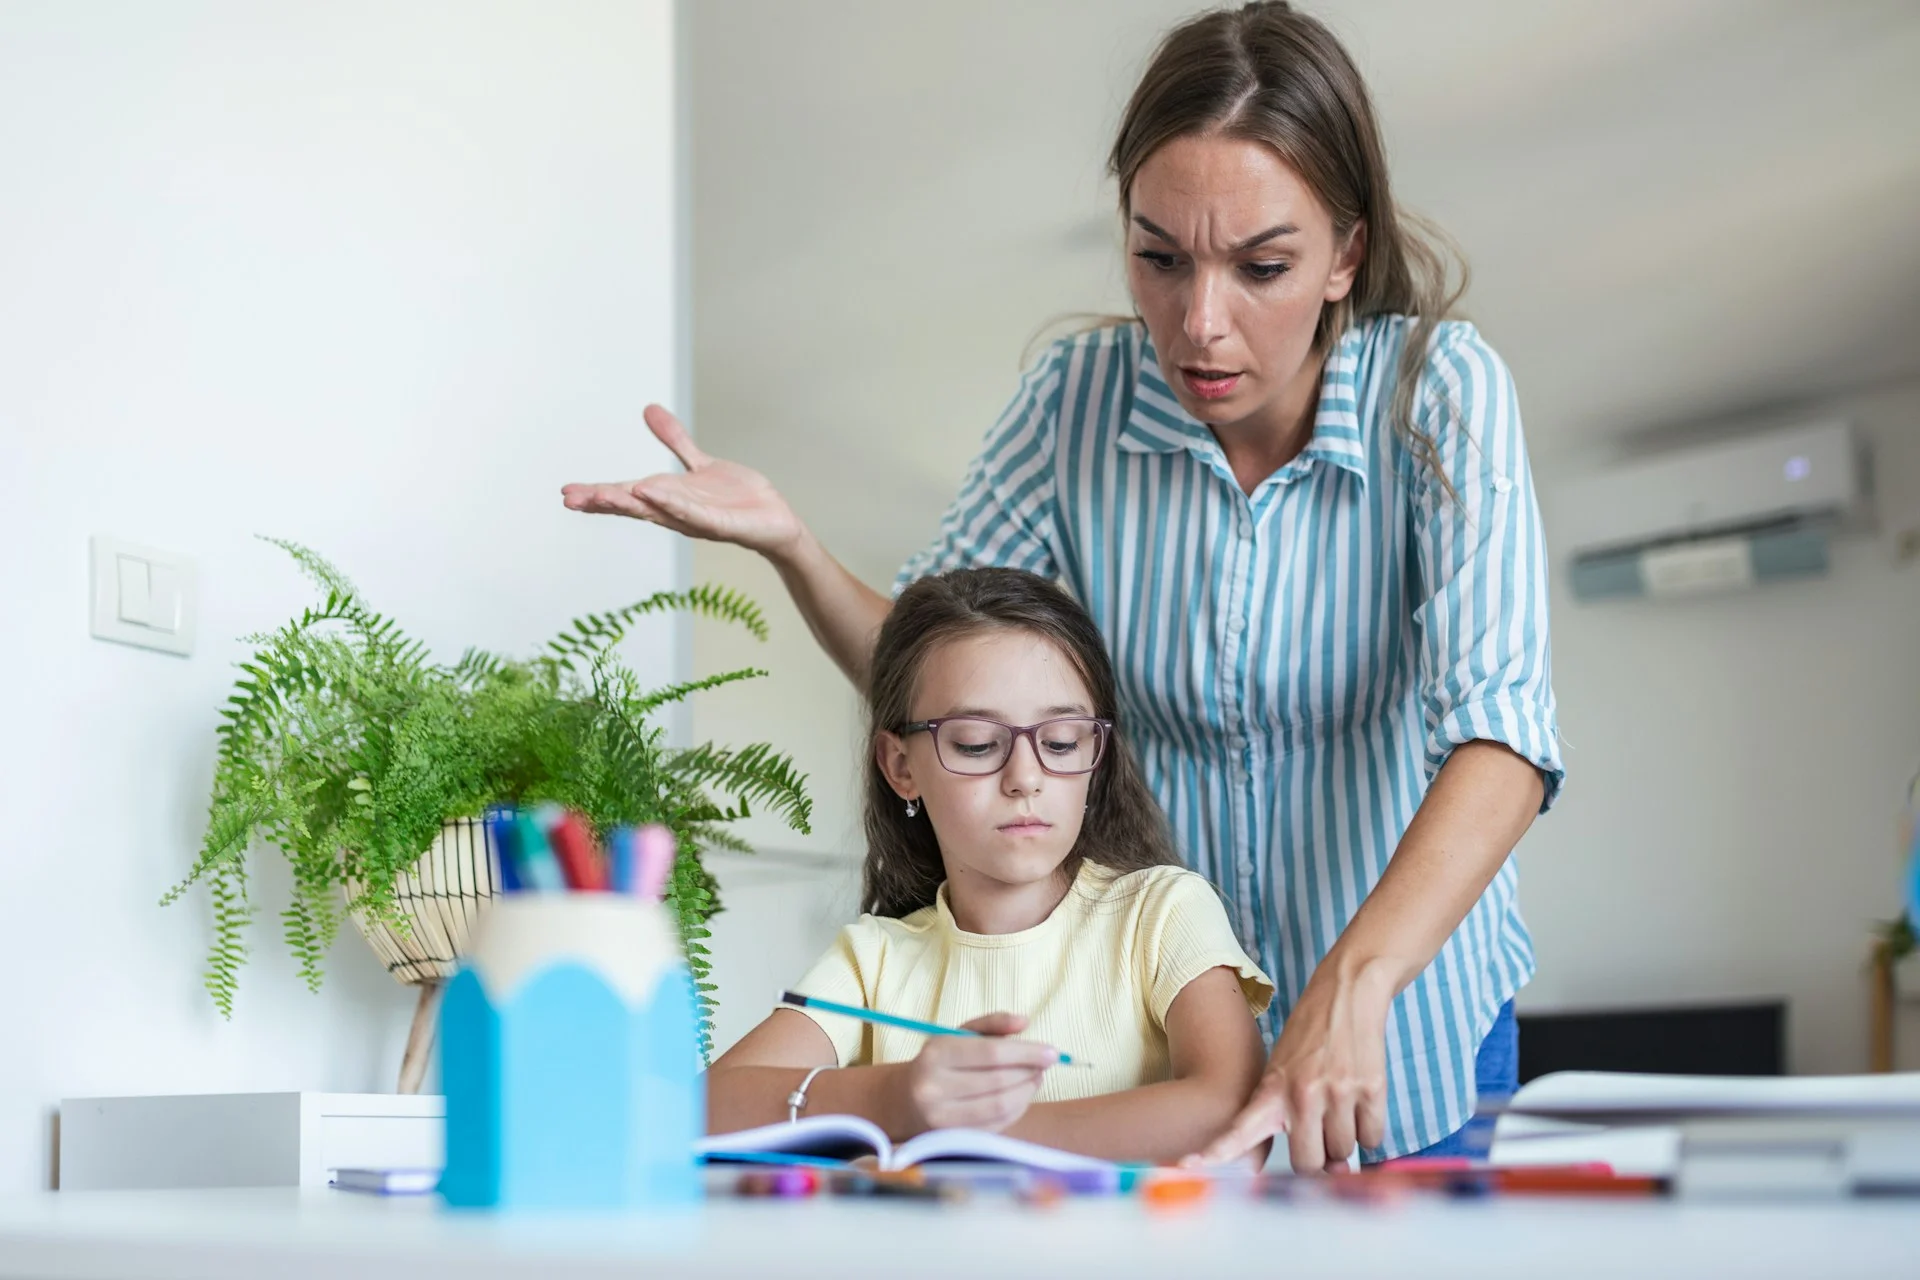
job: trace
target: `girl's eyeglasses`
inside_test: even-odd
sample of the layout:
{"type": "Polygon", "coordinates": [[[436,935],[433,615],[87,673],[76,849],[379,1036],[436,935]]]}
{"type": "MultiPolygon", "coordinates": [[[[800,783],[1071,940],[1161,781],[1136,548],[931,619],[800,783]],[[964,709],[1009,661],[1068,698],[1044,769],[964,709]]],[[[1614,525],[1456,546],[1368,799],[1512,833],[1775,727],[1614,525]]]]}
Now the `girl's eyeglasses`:
{"type": "Polygon", "coordinates": [[[1070,717],[1050,720],[1027,726],[1016,726],[977,717],[945,717],[906,724],[900,731],[904,736],[923,731],[931,733],[939,763],[950,772],[965,776],[984,776],[998,773],[1010,760],[1015,740],[1027,737],[1043,770],[1057,776],[1077,776],[1091,772],[1102,758],[1113,721],[1088,717],[1070,717]]]}

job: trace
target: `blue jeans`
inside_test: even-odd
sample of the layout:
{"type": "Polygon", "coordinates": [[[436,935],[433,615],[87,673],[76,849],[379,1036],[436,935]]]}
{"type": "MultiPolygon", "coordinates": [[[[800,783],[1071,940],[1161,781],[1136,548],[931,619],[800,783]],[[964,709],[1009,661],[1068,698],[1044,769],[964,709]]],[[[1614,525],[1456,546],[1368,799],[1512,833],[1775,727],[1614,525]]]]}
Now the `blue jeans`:
{"type": "MultiPolygon", "coordinates": [[[[1476,1093],[1482,1101],[1504,1100],[1516,1092],[1518,1087],[1518,1034],[1513,1004],[1510,999],[1500,1010],[1477,1054],[1475,1068],[1476,1093]]],[[[1490,1148],[1495,1117],[1470,1118],[1464,1127],[1429,1147],[1413,1154],[1424,1157],[1440,1156],[1482,1158],[1490,1148]]]]}

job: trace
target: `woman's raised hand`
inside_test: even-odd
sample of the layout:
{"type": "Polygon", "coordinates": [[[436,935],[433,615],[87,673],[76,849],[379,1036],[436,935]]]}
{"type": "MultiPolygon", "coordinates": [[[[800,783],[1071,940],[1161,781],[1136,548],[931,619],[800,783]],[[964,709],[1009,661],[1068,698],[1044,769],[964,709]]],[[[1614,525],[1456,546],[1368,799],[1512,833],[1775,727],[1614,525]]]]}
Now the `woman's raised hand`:
{"type": "Polygon", "coordinates": [[[617,514],[641,519],[692,537],[731,543],[765,554],[782,551],[798,540],[804,528],[786,501],[765,477],[746,466],[708,456],[696,446],[682,423],[661,405],[648,405],[643,415],[650,430],[685,466],[685,473],[665,473],[625,482],[567,484],[561,490],[567,508],[590,513],[617,514]]]}

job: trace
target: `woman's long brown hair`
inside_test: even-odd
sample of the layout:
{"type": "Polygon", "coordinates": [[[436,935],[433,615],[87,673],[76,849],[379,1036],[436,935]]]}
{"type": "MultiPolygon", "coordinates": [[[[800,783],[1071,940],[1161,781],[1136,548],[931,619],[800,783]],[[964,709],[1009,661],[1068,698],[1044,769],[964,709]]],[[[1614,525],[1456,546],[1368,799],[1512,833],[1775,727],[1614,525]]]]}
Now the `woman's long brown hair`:
{"type": "Polygon", "coordinates": [[[999,568],[958,570],[917,580],[896,599],[880,632],[871,661],[867,702],[869,725],[864,818],[868,847],[863,874],[862,910],[896,918],[933,904],[946,872],[933,829],[924,812],[909,818],[904,803],[880,770],[873,748],[881,731],[897,732],[914,718],[912,704],[923,667],[941,645],[994,629],[1021,631],[1052,641],[1071,661],[1091,694],[1095,716],[1115,722],[1107,748],[1091,780],[1085,823],[1061,873],[1071,879],[1085,860],[1122,872],[1160,865],[1178,865],[1164,815],[1146,786],[1119,715],[1115,677],[1099,631],[1084,609],[1059,586],[1029,572],[999,568]]]}

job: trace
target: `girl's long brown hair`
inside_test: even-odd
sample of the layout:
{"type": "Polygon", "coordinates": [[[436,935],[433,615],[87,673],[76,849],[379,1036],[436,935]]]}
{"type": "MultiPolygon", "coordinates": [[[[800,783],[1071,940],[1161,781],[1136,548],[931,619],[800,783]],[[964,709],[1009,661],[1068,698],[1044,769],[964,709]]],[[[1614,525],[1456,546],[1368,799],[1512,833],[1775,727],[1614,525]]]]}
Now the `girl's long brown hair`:
{"type": "Polygon", "coordinates": [[[869,724],[864,823],[869,845],[863,872],[862,910],[896,918],[933,904],[946,873],[934,831],[924,812],[912,818],[880,769],[873,749],[880,731],[896,732],[913,720],[912,703],[924,665],[940,645],[981,632],[1006,629],[1026,632],[1052,641],[1072,661],[1092,697],[1095,716],[1115,722],[1106,751],[1092,777],[1087,810],[1080,835],[1061,871],[1071,878],[1085,860],[1122,872],[1177,863],[1165,817],[1145,784],[1119,715],[1115,677],[1099,631],[1084,609],[1060,587],[1032,573],[1004,568],[961,569],[915,581],[894,602],[879,634],[871,662],[867,699],[869,724]]]}
{"type": "Polygon", "coordinates": [[[1452,314],[1466,287],[1467,267],[1456,247],[1438,229],[1397,207],[1391,193],[1385,150],[1364,80],[1340,42],[1322,23],[1279,0],[1204,13],[1173,29],[1162,41],[1125,110],[1109,159],[1109,172],[1118,180],[1123,217],[1129,216],[1131,186],[1142,165],[1159,147],[1178,137],[1215,133],[1265,144],[1302,178],[1331,213],[1337,243],[1363,224],[1366,238],[1363,260],[1347,298],[1322,308],[1314,347],[1324,354],[1355,320],[1382,314],[1404,314],[1413,321],[1400,355],[1391,410],[1392,423],[1410,449],[1449,488],[1431,440],[1414,422],[1414,402],[1435,325],[1452,314]]]}

